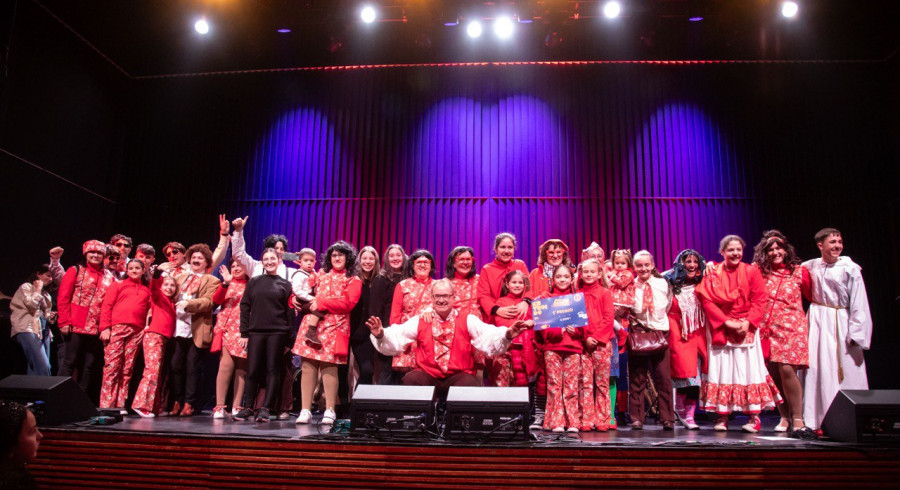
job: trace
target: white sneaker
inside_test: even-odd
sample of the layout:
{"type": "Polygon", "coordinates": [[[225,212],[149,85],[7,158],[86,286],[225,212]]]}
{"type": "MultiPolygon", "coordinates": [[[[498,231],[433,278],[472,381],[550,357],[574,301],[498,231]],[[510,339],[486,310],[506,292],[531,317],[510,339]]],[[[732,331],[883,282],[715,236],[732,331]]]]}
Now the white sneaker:
{"type": "Polygon", "coordinates": [[[241,408],[236,406],[232,409],[231,413],[232,417],[236,416],[239,412],[240,414],[241,408]]]}
{"type": "Polygon", "coordinates": [[[534,420],[529,427],[530,430],[541,430],[543,426],[543,420],[544,418],[543,413],[536,413],[535,416],[534,420]]]}
{"type": "Polygon", "coordinates": [[[214,410],[212,418],[215,419],[224,419],[225,417],[225,412],[224,408],[220,407],[215,409],[214,410]]]}
{"type": "Polygon", "coordinates": [[[277,420],[288,420],[291,416],[289,412],[285,411],[283,412],[282,412],[278,415],[277,420]]]}
{"type": "Polygon", "coordinates": [[[308,409],[303,409],[298,416],[295,423],[298,424],[308,424],[311,418],[311,413],[308,409]]]}
{"type": "Polygon", "coordinates": [[[336,414],[334,410],[329,408],[325,410],[321,423],[321,424],[326,425],[333,425],[336,419],[336,414]]]}
{"type": "Polygon", "coordinates": [[[128,411],[125,409],[121,409],[120,411],[119,409],[119,414],[125,416],[129,415],[128,414],[128,411]]]}
{"type": "Polygon", "coordinates": [[[560,427],[556,427],[552,429],[552,432],[556,433],[560,433],[565,432],[565,428],[561,426],[560,427]]]}
{"type": "Polygon", "coordinates": [[[133,409],[140,417],[145,418],[155,418],[157,415],[151,412],[146,412],[142,410],[138,409],[133,409]]]}
{"type": "Polygon", "coordinates": [[[576,427],[569,427],[567,430],[567,432],[574,433],[578,433],[579,431],[580,430],[576,427]]]}

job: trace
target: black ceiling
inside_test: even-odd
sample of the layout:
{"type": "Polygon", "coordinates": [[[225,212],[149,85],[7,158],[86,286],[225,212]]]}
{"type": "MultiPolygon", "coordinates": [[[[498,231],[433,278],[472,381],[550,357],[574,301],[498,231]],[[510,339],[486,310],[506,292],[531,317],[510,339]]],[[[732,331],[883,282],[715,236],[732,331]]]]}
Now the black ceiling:
{"type": "Polygon", "coordinates": [[[18,4],[32,3],[63,23],[133,77],[203,72],[359,64],[432,63],[480,61],[611,60],[882,60],[894,55],[900,43],[900,0],[800,0],[800,16],[789,21],[780,17],[777,0],[623,0],[624,16],[612,22],[597,16],[600,1],[557,0],[485,3],[456,0],[376,0],[389,16],[406,21],[386,21],[364,26],[358,19],[359,1],[335,0],[18,0],[18,4]],[[487,18],[503,10],[536,17],[532,24],[518,24],[514,39],[499,43],[489,32],[474,42],[465,36],[463,26],[444,27],[442,17],[478,11],[487,18]],[[192,25],[199,16],[208,18],[212,31],[206,36],[197,35],[192,25]],[[689,22],[691,16],[703,16],[702,22],[689,22]],[[278,28],[291,28],[291,33],[277,33],[278,28]]]}

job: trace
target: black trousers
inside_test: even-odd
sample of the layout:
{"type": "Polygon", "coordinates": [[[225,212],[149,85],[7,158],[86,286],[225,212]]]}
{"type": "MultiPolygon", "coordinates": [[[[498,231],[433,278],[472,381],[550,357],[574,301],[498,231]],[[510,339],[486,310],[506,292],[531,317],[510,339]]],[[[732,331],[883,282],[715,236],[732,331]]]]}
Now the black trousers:
{"type": "Polygon", "coordinates": [[[355,358],[359,369],[359,375],[358,384],[373,384],[374,378],[374,359],[376,351],[373,344],[366,338],[364,342],[360,342],[351,346],[355,358]]]}
{"type": "Polygon", "coordinates": [[[172,341],[173,345],[170,366],[170,402],[179,402],[183,404],[190,404],[194,409],[198,410],[204,407],[197,407],[200,383],[202,376],[202,363],[206,349],[196,347],[192,338],[174,337],[172,341]]]}
{"type": "Polygon", "coordinates": [[[444,378],[435,378],[420,369],[415,369],[407,373],[402,379],[403,385],[412,386],[434,386],[436,394],[442,401],[446,399],[450,386],[467,386],[474,387],[483,386],[475,376],[464,372],[459,372],[444,378]]]}
{"type": "Polygon", "coordinates": [[[245,384],[244,397],[242,405],[246,407],[252,407],[259,391],[260,382],[264,372],[266,392],[262,407],[272,410],[278,409],[275,404],[282,387],[282,377],[284,370],[284,357],[283,352],[289,337],[288,333],[250,333],[248,348],[248,360],[249,368],[245,384]]]}
{"type": "Polygon", "coordinates": [[[66,338],[65,357],[58,373],[61,376],[71,376],[77,372],[77,380],[80,386],[95,404],[99,404],[99,396],[103,373],[104,355],[104,348],[98,335],[71,333],[66,338]]]}

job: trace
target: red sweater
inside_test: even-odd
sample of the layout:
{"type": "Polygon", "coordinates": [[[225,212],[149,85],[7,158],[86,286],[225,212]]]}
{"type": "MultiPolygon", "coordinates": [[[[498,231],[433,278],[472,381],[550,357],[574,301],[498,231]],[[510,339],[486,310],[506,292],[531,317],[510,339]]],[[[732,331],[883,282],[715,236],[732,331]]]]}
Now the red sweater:
{"type": "MultiPolygon", "coordinates": [[[[575,333],[571,335],[562,328],[549,328],[537,332],[537,339],[543,346],[543,351],[551,351],[561,353],[583,353],[583,346],[582,342],[585,337],[585,330],[590,327],[575,328],[575,333]]],[[[561,292],[549,292],[542,294],[540,298],[545,298],[568,295],[573,293],[567,291],[561,292]]]]}
{"type": "MultiPolygon", "coordinates": [[[[514,359],[521,355],[522,359],[522,363],[526,369],[526,374],[529,376],[537,372],[538,367],[537,356],[535,349],[534,342],[535,334],[533,329],[527,329],[512,340],[512,344],[508,352],[514,359]]],[[[522,295],[518,296],[508,294],[497,301],[497,306],[510,306],[518,304],[522,301],[522,295]]],[[[494,325],[506,327],[511,327],[518,319],[508,319],[497,316],[494,320],[494,325]]],[[[525,320],[533,320],[531,308],[529,307],[525,320]]],[[[527,386],[527,378],[525,384],[527,386]]]]}
{"type": "MultiPolygon", "coordinates": [[[[503,263],[496,259],[484,266],[479,276],[476,296],[484,314],[484,318],[488,319],[487,323],[492,323],[492,311],[497,305],[497,301],[500,297],[500,292],[505,276],[511,271],[518,270],[528,276],[529,272],[524,262],[518,259],[513,259],[507,263],[503,263]]],[[[525,297],[532,298],[531,292],[526,292],[525,297]]]]}
{"type": "Polygon", "coordinates": [[[587,285],[581,288],[580,292],[584,293],[586,306],[588,317],[588,330],[584,336],[591,337],[603,344],[607,344],[615,334],[614,327],[614,322],[615,308],[611,292],[598,281],[591,285],[587,285]]]}
{"type": "Polygon", "coordinates": [[[175,307],[169,298],[164,296],[160,289],[163,281],[162,277],[151,281],[151,313],[152,317],[147,331],[159,334],[166,338],[170,338],[173,334],[175,329],[176,317],[175,307]]]}
{"type": "Polygon", "coordinates": [[[150,309],[150,289],[138,280],[127,278],[121,281],[113,283],[109,288],[102,304],[100,324],[100,332],[114,325],[126,324],[142,328],[146,325],[147,315],[150,309]]]}
{"type": "Polygon", "coordinates": [[[741,262],[735,269],[729,270],[721,264],[716,266],[716,272],[705,278],[695,290],[701,300],[701,303],[709,321],[708,325],[711,331],[711,344],[719,346],[726,345],[729,340],[735,343],[741,343],[741,339],[736,338],[733,332],[724,326],[725,321],[731,319],[746,319],[750,324],[750,331],[747,335],[754,335],[763,317],[766,304],[766,293],[765,282],[760,273],[758,268],[741,262]]]}

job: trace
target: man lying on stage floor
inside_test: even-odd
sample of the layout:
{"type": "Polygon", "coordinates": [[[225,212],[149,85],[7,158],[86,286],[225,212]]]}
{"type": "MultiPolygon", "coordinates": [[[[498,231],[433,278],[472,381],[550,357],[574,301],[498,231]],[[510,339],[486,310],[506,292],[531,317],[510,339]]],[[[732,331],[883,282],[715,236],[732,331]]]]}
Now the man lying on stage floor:
{"type": "Polygon", "coordinates": [[[371,339],[376,349],[384,355],[392,356],[402,353],[409,343],[417,341],[416,368],[405,375],[402,380],[404,385],[424,386],[435,386],[439,395],[443,398],[450,386],[483,386],[475,376],[474,353],[475,348],[490,357],[505,353],[514,338],[535,324],[532,320],[518,321],[508,328],[486,324],[473,315],[462,316],[453,308],[454,288],[450,281],[444,279],[433,282],[431,290],[434,305],[420,315],[414,316],[404,323],[383,328],[380,318],[373,316],[366,322],[371,332],[371,339]]]}

